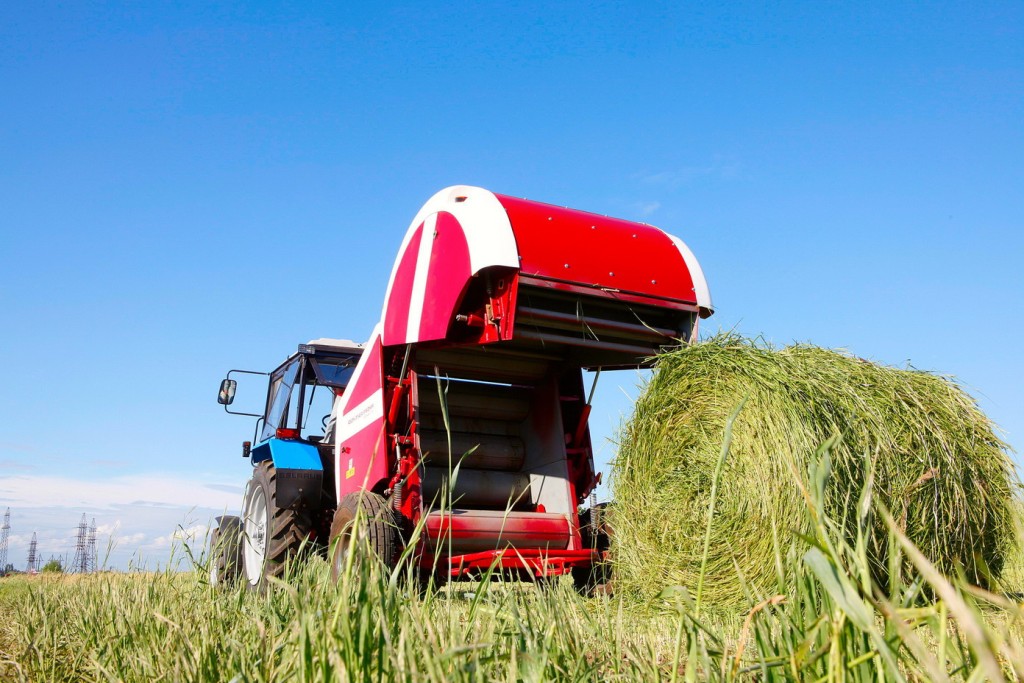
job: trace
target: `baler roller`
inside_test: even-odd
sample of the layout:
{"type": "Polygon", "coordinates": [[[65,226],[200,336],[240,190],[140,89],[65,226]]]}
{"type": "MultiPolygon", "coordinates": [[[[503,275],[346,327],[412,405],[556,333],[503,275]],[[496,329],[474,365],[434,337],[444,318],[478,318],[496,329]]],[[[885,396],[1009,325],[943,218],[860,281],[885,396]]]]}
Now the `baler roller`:
{"type": "MultiPolygon", "coordinates": [[[[530,507],[532,503],[530,491],[531,483],[529,475],[524,473],[481,470],[463,470],[459,468],[455,483],[448,493],[450,506],[487,508],[502,510],[530,507]]],[[[422,471],[422,488],[424,500],[441,504],[445,502],[441,497],[442,491],[448,481],[449,469],[437,467],[424,467],[422,471]]]]}
{"type": "Polygon", "coordinates": [[[441,430],[422,429],[419,434],[420,447],[425,465],[443,467],[459,465],[462,470],[473,469],[503,471],[517,471],[522,469],[525,456],[525,447],[520,437],[460,432],[451,432],[451,441],[449,447],[448,433],[441,430]]]}
{"type": "Polygon", "coordinates": [[[633,323],[565,313],[533,307],[521,306],[517,310],[518,323],[527,325],[541,322],[545,327],[585,333],[599,340],[601,332],[607,332],[619,340],[623,338],[655,341],[663,344],[668,343],[675,337],[679,336],[679,332],[671,329],[655,327],[640,323],[633,323]]]}
{"type": "MultiPolygon", "coordinates": [[[[444,403],[448,415],[456,417],[494,419],[517,421],[523,420],[529,412],[530,405],[528,393],[523,389],[501,385],[493,385],[464,382],[449,382],[444,395],[444,403]]],[[[428,377],[420,383],[419,398],[419,407],[422,412],[434,415],[442,415],[442,400],[438,393],[436,379],[428,377]]],[[[442,379],[442,385],[446,384],[446,380],[442,379]]]]}
{"type": "Polygon", "coordinates": [[[568,547],[570,536],[569,524],[565,515],[545,513],[455,509],[447,512],[433,512],[427,515],[426,530],[427,546],[433,551],[456,554],[508,548],[525,549],[537,548],[564,549],[568,547]]]}

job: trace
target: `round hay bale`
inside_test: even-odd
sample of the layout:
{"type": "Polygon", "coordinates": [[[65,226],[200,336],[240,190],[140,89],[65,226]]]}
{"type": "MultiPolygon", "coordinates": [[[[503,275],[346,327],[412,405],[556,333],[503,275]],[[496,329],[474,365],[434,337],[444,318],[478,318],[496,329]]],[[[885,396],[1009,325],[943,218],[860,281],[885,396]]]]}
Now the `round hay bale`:
{"type": "MultiPolygon", "coordinates": [[[[697,586],[712,482],[730,412],[747,399],[733,427],[731,449],[720,478],[704,587],[705,601],[728,606],[744,601],[744,582],[759,590],[772,590],[776,584],[776,542],[784,555],[794,534],[806,528],[808,516],[801,488],[808,462],[829,438],[841,437],[831,450],[832,470],[825,510],[851,534],[856,526],[855,508],[864,482],[866,455],[874,462],[874,498],[885,505],[913,542],[944,572],[963,575],[982,586],[997,575],[1014,543],[1013,500],[1020,486],[1006,448],[972,398],[950,379],[925,372],[886,367],[839,352],[802,344],[780,349],[729,334],[664,354],[623,429],[613,472],[617,590],[647,598],[668,585],[697,586]]],[[[876,515],[868,545],[878,580],[885,582],[887,530],[876,515]]]]}

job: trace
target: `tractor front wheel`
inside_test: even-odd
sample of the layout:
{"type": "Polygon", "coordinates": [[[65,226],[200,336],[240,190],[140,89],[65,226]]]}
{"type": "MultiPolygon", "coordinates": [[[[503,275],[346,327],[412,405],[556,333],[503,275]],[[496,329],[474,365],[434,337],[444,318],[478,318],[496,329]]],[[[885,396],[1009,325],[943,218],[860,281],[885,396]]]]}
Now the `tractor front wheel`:
{"type": "MultiPolygon", "coordinates": [[[[366,547],[370,555],[389,569],[393,567],[398,549],[398,531],[393,511],[384,498],[368,490],[343,496],[333,518],[330,535],[331,578],[337,583],[346,570],[350,555],[359,548],[366,547]]],[[[357,556],[352,559],[357,562],[361,559],[357,556]]]]}
{"type": "Polygon", "coordinates": [[[244,575],[251,589],[265,590],[270,578],[280,578],[284,573],[286,564],[296,557],[304,541],[308,538],[313,527],[309,512],[296,506],[281,509],[277,504],[276,485],[277,480],[276,471],[272,462],[266,459],[256,465],[247,487],[243,503],[243,529],[242,552],[244,575]]]}

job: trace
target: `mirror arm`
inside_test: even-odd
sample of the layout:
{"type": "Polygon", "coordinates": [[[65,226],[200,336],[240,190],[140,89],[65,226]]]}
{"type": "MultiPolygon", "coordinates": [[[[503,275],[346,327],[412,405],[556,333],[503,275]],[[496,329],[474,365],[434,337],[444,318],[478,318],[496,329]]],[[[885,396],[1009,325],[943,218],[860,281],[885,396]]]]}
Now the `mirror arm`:
{"type": "MultiPolygon", "coordinates": [[[[231,379],[231,375],[234,373],[256,375],[260,375],[269,377],[270,373],[266,372],[242,370],[238,369],[231,369],[226,375],[225,379],[231,379]]],[[[226,413],[234,415],[238,415],[262,418],[264,415],[250,413],[233,411],[228,409],[228,405],[223,404],[226,413]]]]}

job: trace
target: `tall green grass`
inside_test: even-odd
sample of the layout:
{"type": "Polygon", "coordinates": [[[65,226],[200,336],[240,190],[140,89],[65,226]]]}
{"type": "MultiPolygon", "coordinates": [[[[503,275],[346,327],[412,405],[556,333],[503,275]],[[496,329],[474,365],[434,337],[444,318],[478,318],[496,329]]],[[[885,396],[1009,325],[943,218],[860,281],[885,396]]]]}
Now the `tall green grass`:
{"type": "MultiPolygon", "coordinates": [[[[0,580],[0,681],[532,681],[777,680],[870,681],[1016,680],[1024,673],[1024,609],[1008,599],[941,575],[907,538],[876,498],[870,460],[865,460],[865,482],[854,501],[852,519],[831,517],[827,501],[830,478],[834,477],[833,443],[826,443],[796,479],[802,491],[804,535],[784,542],[771,529],[773,583],[767,591],[741,579],[744,607],[732,614],[678,586],[660,586],[656,599],[637,603],[626,597],[582,599],[565,582],[544,589],[521,583],[459,583],[421,595],[406,566],[389,573],[371,562],[351,561],[337,586],[330,582],[327,564],[315,556],[289,566],[286,577],[264,595],[241,588],[218,589],[208,585],[203,556],[195,557],[196,571],[55,577],[17,577],[0,580]],[[876,584],[866,541],[878,523],[887,529],[891,578],[884,588],[876,584]],[[900,572],[904,560],[916,568],[913,578],[900,572]]],[[[703,550],[704,565],[722,550],[709,544],[703,550]]],[[[708,524],[718,515],[709,509],[708,524]]]]}
{"type": "Polygon", "coordinates": [[[221,591],[208,586],[200,573],[174,574],[101,575],[48,580],[39,577],[5,580],[0,586],[0,611],[9,616],[2,628],[0,680],[257,681],[407,680],[411,681],[540,680],[656,679],[666,645],[640,615],[627,612],[608,602],[586,604],[564,586],[537,592],[531,584],[459,585],[421,597],[405,580],[393,581],[373,566],[356,565],[338,587],[333,586],[325,563],[313,557],[265,597],[242,588],[221,591]]]}

